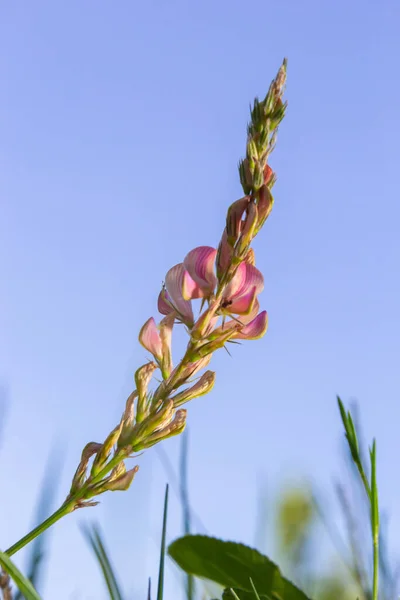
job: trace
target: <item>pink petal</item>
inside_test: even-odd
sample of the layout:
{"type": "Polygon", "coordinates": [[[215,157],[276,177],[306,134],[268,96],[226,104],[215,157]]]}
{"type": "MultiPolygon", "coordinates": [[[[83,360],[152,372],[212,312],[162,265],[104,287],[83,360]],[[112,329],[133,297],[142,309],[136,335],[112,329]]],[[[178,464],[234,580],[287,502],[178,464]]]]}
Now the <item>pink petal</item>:
{"type": "Polygon", "coordinates": [[[243,284],[242,289],[238,290],[234,296],[237,297],[241,295],[246,294],[254,287],[256,288],[256,296],[263,291],[264,285],[264,280],[262,274],[254,265],[244,262],[245,268],[245,280],[243,284]]]}
{"type": "Polygon", "coordinates": [[[258,315],[260,307],[258,299],[255,299],[252,309],[249,314],[244,314],[240,316],[240,322],[246,325],[249,323],[258,315]]]}
{"type": "Polygon", "coordinates": [[[253,311],[254,304],[256,300],[257,292],[257,288],[254,286],[247,294],[239,296],[228,305],[225,311],[233,314],[246,315],[253,311]]]}
{"type": "Polygon", "coordinates": [[[228,300],[235,296],[243,287],[245,283],[246,279],[246,274],[247,270],[246,263],[242,262],[238,267],[233,278],[230,283],[226,287],[224,295],[224,299],[228,300]]]}
{"type": "Polygon", "coordinates": [[[156,359],[161,360],[162,358],[162,344],[158,329],[156,324],[154,318],[151,317],[143,326],[140,331],[139,336],[139,341],[156,359]]]}
{"type": "Polygon", "coordinates": [[[247,209],[250,202],[250,196],[246,196],[236,201],[229,207],[227,215],[226,227],[227,233],[229,238],[234,242],[238,239],[243,223],[242,218],[247,209]]]}
{"type": "MultiPolygon", "coordinates": [[[[218,251],[211,247],[205,246],[200,246],[189,252],[185,258],[184,265],[192,280],[198,285],[203,296],[209,296],[214,290],[217,283],[217,279],[214,272],[215,259],[218,251]]],[[[198,298],[202,296],[194,296],[198,298]]]]}
{"type": "Polygon", "coordinates": [[[175,311],[174,310],[170,303],[169,295],[168,294],[165,288],[163,288],[160,293],[158,299],[158,309],[160,313],[164,315],[168,315],[175,311]]]}
{"type": "Polygon", "coordinates": [[[182,295],[185,300],[189,300],[203,297],[204,295],[202,288],[195,282],[186,270],[185,270],[183,278],[183,284],[182,295]]]}
{"type": "Polygon", "coordinates": [[[233,335],[233,338],[238,339],[242,339],[253,340],[261,338],[265,334],[267,330],[268,324],[268,316],[266,311],[262,311],[262,312],[258,314],[256,318],[246,325],[240,331],[233,335]]]}
{"type": "Polygon", "coordinates": [[[169,270],[166,276],[165,283],[169,298],[168,299],[176,311],[185,323],[190,327],[193,325],[194,320],[193,313],[190,301],[184,299],[182,293],[185,270],[182,262],[181,264],[176,265],[169,270]]]}

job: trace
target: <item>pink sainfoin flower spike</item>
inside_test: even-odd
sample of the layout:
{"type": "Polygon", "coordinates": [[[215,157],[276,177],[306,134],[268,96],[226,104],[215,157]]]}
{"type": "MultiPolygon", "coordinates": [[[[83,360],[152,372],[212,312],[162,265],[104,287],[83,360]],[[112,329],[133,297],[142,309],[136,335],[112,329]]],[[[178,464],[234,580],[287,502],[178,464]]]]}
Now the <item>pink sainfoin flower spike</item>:
{"type": "Polygon", "coordinates": [[[258,294],[264,289],[264,281],[261,272],[253,265],[243,261],[239,266],[231,282],[227,285],[221,306],[221,311],[226,314],[232,314],[245,315],[251,313],[254,307],[258,294]]]}
{"type": "Polygon", "coordinates": [[[158,301],[158,308],[161,314],[167,315],[172,312],[176,313],[178,318],[190,328],[193,326],[194,320],[193,312],[190,300],[188,300],[183,297],[184,282],[187,273],[184,267],[183,263],[179,263],[170,269],[167,273],[165,281],[165,287],[160,293],[158,301]]]}
{"type": "Polygon", "coordinates": [[[202,246],[194,249],[188,253],[184,260],[184,266],[186,270],[183,282],[183,296],[187,301],[195,298],[210,297],[213,293],[217,282],[217,278],[214,271],[215,261],[217,254],[217,250],[211,247],[206,246],[202,246]]]}

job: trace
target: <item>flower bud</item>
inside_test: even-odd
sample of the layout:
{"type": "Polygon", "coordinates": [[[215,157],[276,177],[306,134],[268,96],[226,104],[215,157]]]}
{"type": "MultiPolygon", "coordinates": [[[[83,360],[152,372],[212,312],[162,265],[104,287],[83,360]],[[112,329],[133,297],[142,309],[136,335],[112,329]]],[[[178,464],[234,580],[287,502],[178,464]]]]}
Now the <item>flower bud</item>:
{"type": "Polygon", "coordinates": [[[257,203],[258,211],[258,221],[255,228],[255,235],[260,231],[273,208],[274,200],[272,195],[267,185],[263,185],[260,189],[258,195],[258,205],[257,203]]]}
{"type": "Polygon", "coordinates": [[[100,472],[105,465],[114,447],[117,443],[121,433],[123,424],[121,423],[113,429],[106,439],[101,448],[97,453],[92,466],[91,472],[91,476],[94,477],[100,472]]]}
{"type": "Polygon", "coordinates": [[[245,220],[237,247],[235,252],[236,256],[241,256],[247,249],[253,239],[258,220],[258,210],[256,204],[252,201],[248,204],[247,211],[247,215],[245,220]]]}
{"type": "Polygon", "coordinates": [[[160,323],[159,328],[162,350],[161,368],[162,374],[164,379],[168,378],[171,372],[172,368],[172,359],[171,346],[172,330],[174,325],[175,319],[175,313],[172,313],[164,318],[160,323]]]}
{"type": "Polygon", "coordinates": [[[88,465],[90,458],[98,452],[102,448],[102,444],[93,442],[89,442],[84,448],[82,452],[81,459],[74,476],[71,487],[70,491],[70,495],[74,494],[81,488],[84,483],[86,479],[86,474],[88,465]]]}
{"type": "Polygon", "coordinates": [[[138,398],[136,416],[136,422],[140,423],[146,415],[148,407],[147,406],[147,389],[153,374],[157,367],[156,363],[149,362],[138,369],[135,374],[135,380],[138,394],[138,398]]]}
{"type": "Polygon", "coordinates": [[[239,166],[239,172],[241,184],[243,188],[245,194],[250,194],[252,190],[253,184],[253,180],[252,175],[249,168],[249,163],[247,159],[240,161],[239,166]]]}
{"type": "Polygon", "coordinates": [[[126,407],[121,419],[122,427],[121,435],[117,443],[119,449],[127,445],[131,435],[134,425],[134,401],[138,395],[136,389],[128,398],[126,402],[126,407]]]}
{"type": "Polygon", "coordinates": [[[253,138],[249,136],[247,144],[247,157],[249,161],[258,159],[258,152],[256,144],[253,138]]]}
{"type": "Polygon", "coordinates": [[[150,435],[170,424],[173,418],[174,408],[173,401],[169,399],[165,401],[159,410],[153,414],[149,415],[140,425],[134,433],[132,443],[133,448],[136,452],[142,446],[142,442],[150,435]]]}
{"type": "Polygon", "coordinates": [[[233,253],[233,248],[228,242],[228,237],[226,228],[225,227],[218,249],[216,264],[217,276],[219,280],[220,280],[230,266],[232,261],[233,253]]]}
{"type": "Polygon", "coordinates": [[[259,161],[255,165],[253,176],[253,190],[257,190],[262,186],[264,182],[263,169],[263,165],[261,165],[259,161]]]}
{"type": "Polygon", "coordinates": [[[155,444],[160,441],[179,434],[183,432],[186,424],[186,417],[187,411],[184,409],[180,409],[176,411],[175,416],[171,423],[164,428],[147,437],[144,443],[143,447],[147,448],[155,444]]]}
{"type": "Polygon", "coordinates": [[[187,402],[192,399],[206,394],[211,391],[214,385],[215,381],[215,372],[210,371],[206,371],[200,378],[198,382],[191,387],[179,393],[170,399],[173,401],[175,408],[187,402]]]}
{"type": "Polygon", "coordinates": [[[136,466],[131,469],[127,471],[125,466],[122,461],[112,472],[110,477],[107,482],[104,491],[126,491],[130,486],[135,476],[139,469],[139,466],[136,466]],[[119,467],[119,472],[117,476],[117,470],[119,467]],[[122,467],[119,466],[122,465],[122,467]]]}
{"type": "Polygon", "coordinates": [[[242,219],[244,214],[248,207],[250,200],[250,196],[246,196],[236,201],[229,207],[227,215],[226,223],[226,227],[228,243],[232,246],[235,244],[241,232],[242,226],[242,219]]]}

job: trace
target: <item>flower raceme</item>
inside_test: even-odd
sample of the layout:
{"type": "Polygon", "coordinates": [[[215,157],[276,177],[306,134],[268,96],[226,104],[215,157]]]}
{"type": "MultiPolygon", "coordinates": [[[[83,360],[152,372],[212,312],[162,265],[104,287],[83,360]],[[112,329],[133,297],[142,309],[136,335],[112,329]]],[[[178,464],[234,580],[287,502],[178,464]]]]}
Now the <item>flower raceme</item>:
{"type": "Polygon", "coordinates": [[[208,393],[214,387],[215,373],[208,370],[202,373],[209,363],[214,352],[232,341],[258,339],[266,333],[268,322],[266,311],[260,311],[258,296],[264,288],[263,276],[256,267],[251,242],[261,229],[271,212],[274,202],[271,191],[276,178],[268,163],[269,157],[275,147],[278,127],[285,114],[286,104],[282,100],[286,78],[286,61],[284,61],[263,100],[255,99],[247,132],[246,156],[239,164],[240,181],[245,195],[229,207],[223,232],[217,249],[207,246],[200,246],[190,251],[182,262],[169,270],[158,298],[158,310],[164,316],[159,324],[151,317],[140,330],[139,341],[152,354],[152,359],[137,369],[134,376],[136,387],[129,396],[119,424],[112,430],[103,443],[90,442],[85,446],[68,495],[62,506],[49,518],[6,551],[10,557],[62,517],[81,507],[96,505],[92,499],[105,492],[128,489],[139,467],[126,470],[125,461],[141,451],[182,432],[186,423],[186,410],[180,407],[192,399],[208,393]],[[171,341],[174,323],[184,323],[189,335],[189,341],[184,355],[174,367],[172,360],[171,341]],[[192,303],[196,299],[201,299],[200,315],[195,320],[192,303]],[[163,379],[152,387],[154,375],[158,369],[163,379]]]}
{"type": "Polygon", "coordinates": [[[103,444],[89,444],[83,452],[65,507],[66,513],[78,507],[93,505],[91,498],[108,490],[127,489],[137,469],[125,470],[124,461],[140,451],[183,431],[186,423],[186,410],[180,407],[192,399],[208,393],[214,387],[215,373],[206,369],[215,351],[236,340],[254,340],[262,337],[267,330],[268,320],[266,311],[260,311],[259,296],[264,287],[263,275],[255,266],[255,258],[251,243],[263,226],[273,207],[272,188],[275,182],[275,176],[268,163],[276,142],[277,128],[285,113],[286,104],[282,101],[286,76],[286,62],[284,62],[263,100],[255,99],[247,132],[246,155],[239,165],[239,174],[244,196],[232,203],[228,209],[224,228],[217,249],[209,246],[199,246],[190,251],[181,263],[174,266],[167,272],[164,284],[158,298],[158,309],[163,317],[159,323],[152,317],[145,322],[139,333],[139,341],[150,354],[151,359],[137,369],[134,376],[136,389],[129,396],[120,422],[103,444]],[[189,340],[183,357],[174,365],[172,359],[171,341],[174,326],[178,323],[185,325],[189,340]],[[200,300],[200,313],[195,317],[193,309],[193,300],[200,300]],[[93,466],[89,472],[88,459],[94,455],[93,466]],[[161,381],[154,382],[157,370],[161,373],[161,381]]]}

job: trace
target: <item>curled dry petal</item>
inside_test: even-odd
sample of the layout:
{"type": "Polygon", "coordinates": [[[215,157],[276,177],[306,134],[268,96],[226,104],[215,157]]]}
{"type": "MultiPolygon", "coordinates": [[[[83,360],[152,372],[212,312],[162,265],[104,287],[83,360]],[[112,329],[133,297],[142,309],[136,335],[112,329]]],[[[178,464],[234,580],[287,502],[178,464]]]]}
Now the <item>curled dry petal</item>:
{"type": "Polygon", "coordinates": [[[126,491],[130,486],[133,480],[136,473],[137,473],[140,467],[136,466],[131,469],[123,473],[118,477],[112,479],[107,482],[105,491],[126,491]]]}
{"type": "Polygon", "coordinates": [[[157,326],[153,317],[150,317],[146,322],[141,329],[139,335],[139,340],[142,345],[159,361],[161,361],[163,352],[162,351],[162,343],[160,335],[157,326]]]}
{"type": "Polygon", "coordinates": [[[172,399],[174,403],[174,406],[177,407],[192,399],[206,394],[211,391],[214,385],[215,381],[215,372],[210,371],[206,371],[194,385],[179,393],[170,399],[172,399]]]}
{"type": "Polygon", "coordinates": [[[165,285],[168,296],[163,298],[164,301],[169,302],[175,311],[177,312],[184,323],[191,327],[194,321],[193,313],[191,303],[189,300],[185,300],[182,293],[184,284],[185,270],[183,263],[180,263],[171,268],[166,275],[165,285]]]}
{"type": "Polygon", "coordinates": [[[84,448],[82,452],[81,459],[74,476],[70,490],[70,494],[74,494],[83,484],[86,478],[86,474],[89,461],[91,457],[101,450],[103,444],[98,443],[94,442],[89,442],[84,448]]]}
{"type": "Polygon", "coordinates": [[[177,410],[173,419],[171,423],[162,429],[147,437],[143,444],[144,447],[149,447],[155,444],[160,441],[179,434],[183,432],[186,422],[186,415],[187,413],[185,409],[177,410]]]}
{"type": "Polygon", "coordinates": [[[217,250],[211,247],[205,246],[201,246],[194,249],[188,253],[184,260],[184,266],[190,277],[184,278],[183,296],[187,301],[193,298],[206,297],[211,295],[215,288],[217,281],[214,271],[215,260],[217,254],[217,250]]]}

